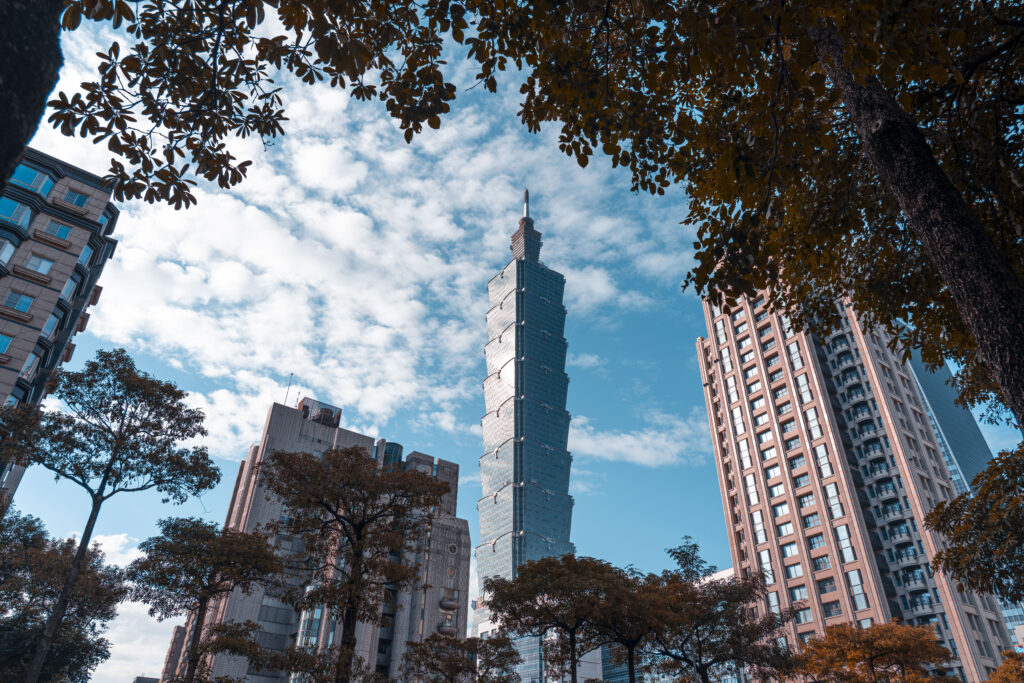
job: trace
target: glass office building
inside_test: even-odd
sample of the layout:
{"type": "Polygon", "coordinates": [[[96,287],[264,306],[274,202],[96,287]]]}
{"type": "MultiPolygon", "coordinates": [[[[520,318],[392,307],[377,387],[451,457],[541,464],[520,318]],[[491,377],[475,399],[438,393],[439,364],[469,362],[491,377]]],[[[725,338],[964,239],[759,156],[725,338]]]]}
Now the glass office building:
{"type": "MultiPolygon", "coordinates": [[[[516,567],[528,561],[575,552],[569,540],[573,502],[568,492],[571,458],[566,446],[570,417],[565,408],[568,383],[565,366],[567,344],[564,335],[565,308],[563,304],[564,277],[539,261],[541,238],[526,210],[512,239],[513,258],[488,284],[490,307],[487,314],[488,341],[485,352],[488,375],[484,381],[486,413],[482,419],[484,454],[481,458],[482,496],[478,503],[481,542],[476,549],[479,577],[515,577],[516,567]]],[[[538,639],[524,639],[519,645],[524,661],[518,670],[524,683],[544,680],[538,639]]],[[[483,608],[475,613],[475,630],[484,636],[492,627],[483,608]]]]}

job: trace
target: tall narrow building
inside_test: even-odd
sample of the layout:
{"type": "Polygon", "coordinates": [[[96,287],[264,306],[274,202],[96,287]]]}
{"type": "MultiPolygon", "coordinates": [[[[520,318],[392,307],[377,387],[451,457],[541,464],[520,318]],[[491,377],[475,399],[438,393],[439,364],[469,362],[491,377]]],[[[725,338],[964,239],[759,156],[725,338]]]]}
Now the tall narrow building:
{"type": "Polygon", "coordinates": [[[698,339],[697,347],[734,567],[738,573],[764,572],[770,586],[765,609],[796,608],[796,619],[787,629],[787,638],[795,646],[832,624],[855,623],[863,626],[897,619],[912,625],[931,625],[955,657],[953,672],[970,683],[983,682],[1000,663],[1000,653],[1010,642],[995,598],[957,590],[953,580],[931,571],[929,561],[945,541],[925,528],[924,517],[938,501],[957,494],[913,370],[887,348],[884,336],[862,328],[854,311],[846,308],[841,326],[824,339],[794,331],[784,317],[768,313],[762,298],[743,298],[735,310],[724,312],[706,302],[704,308],[710,339],[698,339]]]}
{"type": "MultiPolygon", "coordinates": [[[[413,451],[404,457],[402,445],[339,428],[341,409],[307,398],[293,408],[274,403],[269,412],[261,440],[250,448],[247,458],[240,466],[224,527],[251,533],[286,513],[280,501],[268,493],[261,480],[260,463],[273,451],[320,453],[332,449],[360,447],[381,466],[409,468],[430,474],[450,486],[415,554],[406,558],[418,564],[421,574],[412,586],[394,592],[391,603],[383,608],[387,618],[383,624],[358,623],[357,628],[357,653],[376,673],[395,679],[400,678],[402,659],[409,642],[417,642],[434,633],[453,635],[466,633],[469,609],[468,591],[471,544],[467,520],[456,517],[458,464],[413,451]]],[[[299,612],[259,587],[247,594],[237,591],[209,608],[205,622],[210,625],[227,622],[255,621],[261,626],[260,645],[278,651],[295,646],[322,650],[341,640],[342,623],[330,610],[319,608],[299,612]]],[[[251,683],[301,683],[303,677],[284,672],[251,670],[245,658],[218,654],[213,658],[211,676],[227,676],[251,683]]],[[[194,618],[190,617],[183,632],[175,631],[167,656],[162,681],[168,681],[184,672],[188,656],[182,643],[189,641],[194,618]]],[[[300,574],[288,578],[300,584],[308,580],[300,574]]]]}
{"type": "MultiPolygon", "coordinates": [[[[89,319],[88,307],[97,302],[102,288],[96,283],[117,242],[111,238],[119,213],[100,177],[28,147],[0,195],[0,400],[5,405],[24,403],[37,406],[45,396],[45,385],[51,371],[71,358],[74,348],[71,337],[84,330],[89,319]]],[[[0,511],[14,494],[25,468],[0,461],[0,511]]]]}
{"type": "MultiPolygon", "coordinates": [[[[519,565],[532,560],[575,552],[569,536],[573,503],[569,490],[571,457],[567,449],[570,414],[565,410],[568,384],[565,368],[567,345],[564,335],[565,308],[563,304],[564,277],[539,261],[541,234],[534,228],[527,197],[518,229],[511,238],[512,259],[488,284],[490,307],[487,313],[488,340],[485,349],[487,376],[483,383],[486,411],[482,419],[484,454],[480,459],[483,495],[478,502],[480,542],[475,551],[480,579],[493,576],[513,578],[519,565]]],[[[524,639],[518,646],[524,661],[518,670],[524,683],[544,680],[539,640],[524,639]]],[[[481,635],[493,628],[484,609],[476,610],[474,628],[481,635]]]]}

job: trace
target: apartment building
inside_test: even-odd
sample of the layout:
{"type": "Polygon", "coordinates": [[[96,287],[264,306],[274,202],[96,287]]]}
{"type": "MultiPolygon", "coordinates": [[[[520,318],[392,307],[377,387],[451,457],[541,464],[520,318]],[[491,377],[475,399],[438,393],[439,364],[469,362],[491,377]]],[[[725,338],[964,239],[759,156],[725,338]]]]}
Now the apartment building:
{"type": "Polygon", "coordinates": [[[703,306],[710,338],[698,338],[697,349],[734,567],[738,573],[763,572],[769,583],[767,610],[796,607],[796,621],[787,627],[786,639],[797,646],[830,625],[851,622],[865,626],[894,619],[913,625],[931,625],[956,658],[951,672],[972,683],[984,681],[1000,662],[1000,651],[1011,645],[995,598],[957,590],[952,580],[931,571],[929,561],[944,541],[926,529],[922,520],[934,504],[957,494],[912,369],[887,348],[884,336],[861,328],[854,310],[846,308],[841,326],[824,339],[794,331],[785,318],[766,311],[763,297],[742,299],[734,310],[723,311],[706,301],[703,306]]]}
{"type": "MultiPolygon", "coordinates": [[[[50,371],[73,356],[72,336],[84,330],[90,317],[87,309],[98,301],[101,289],[97,282],[117,243],[110,237],[118,219],[118,209],[110,202],[111,194],[99,177],[29,147],[0,194],[0,399],[7,405],[22,403],[38,405],[45,396],[45,387],[50,371]]],[[[14,493],[22,477],[23,468],[0,462],[0,510],[14,493]]]]}

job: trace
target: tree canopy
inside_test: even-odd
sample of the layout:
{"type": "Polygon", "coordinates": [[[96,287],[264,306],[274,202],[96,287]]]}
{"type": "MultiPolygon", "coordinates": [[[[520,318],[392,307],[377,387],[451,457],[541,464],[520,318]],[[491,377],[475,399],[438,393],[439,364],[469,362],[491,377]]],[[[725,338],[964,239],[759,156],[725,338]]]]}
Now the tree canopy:
{"type": "Polygon", "coordinates": [[[403,674],[410,683],[519,683],[520,677],[514,670],[521,661],[521,657],[510,639],[505,635],[499,633],[487,638],[466,638],[447,636],[435,633],[428,636],[421,641],[408,643],[408,648],[403,657],[403,674]]]}
{"type": "MultiPolygon", "coordinates": [[[[129,564],[126,574],[132,585],[132,598],[149,604],[151,615],[160,619],[187,614],[193,619],[190,642],[186,644],[187,666],[182,683],[193,683],[199,674],[202,643],[213,640],[204,628],[207,609],[236,589],[247,593],[257,586],[273,582],[283,570],[283,563],[265,534],[240,532],[219,528],[214,524],[194,518],[169,518],[158,521],[161,534],[143,541],[138,547],[145,555],[129,564]]],[[[204,651],[211,651],[211,644],[207,642],[204,651]]]]}
{"type": "Polygon", "coordinates": [[[325,608],[340,616],[342,631],[340,641],[334,645],[330,665],[337,683],[347,683],[354,677],[357,622],[381,623],[383,602],[391,597],[386,588],[402,588],[417,580],[420,572],[413,554],[432,519],[430,512],[448,491],[448,484],[425,473],[400,467],[380,467],[361,446],[329,450],[320,455],[276,451],[261,465],[260,482],[288,511],[281,520],[269,525],[269,530],[301,540],[303,550],[291,568],[303,576],[303,582],[284,597],[298,608],[325,608]]]}
{"type": "MultiPolygon", "coordinates": [[[[32,655],[62,589],[63,581],[75,557],[76,545],[72,539],[50,539],[38,519],[10,510],[0,520],[0,669],[5,680],[22,679],[27,673],[32,655]]],[[[104,563],[103,553],[95,547],[88,550],[78,579],[68,600],[64,616],[41,673],[42,679],[84,683],[88,681],[96,667],[110,657],[110,645],[104,635],[108,623],[116,617],[116,606],[126,597],[126,589],[120,570],[104,563]]]]}
{"type": "Polygon", "coordinates": [[[1009,602],[1024,602],[1024,443],[1012,451],[1003,451],[994,458],[987,468],[977,475],[972,483],[972,490],[949,501],[940,501],[926,517],[927,527],[946,536],[948,546],[939,550],[932,561],[933,567],[955,579],[962,587],[982,593],[992,593],[1009,602]]]}
{"type": "Polygon", "coordinates": [[[893,622],[862,628],[849,624],[829,626],[821,636],[808,641],[798,659],[795,673],[826,683],[924,683],[930,679],[929,668],[941,668],[951,657],[950,652],[940,644],[933,629],[927,626],[913,627],[893,622]]]}
{"type": "Polygon", "coordinates": [[[203,411],[186,406],[185,393],[170,382],[161,381],[141,372],[123,349],[101,351],[78,372],[55,370],[47,387],[61,403],[63,410],[46,410],[25,404],[0,408],[0,423],[5,431],[0,443],[0,459],[26,466],[35,464],[51,471],[57,479],[65,479],[83,488],[90,497],[90,510],[78,546],[33,657],[25,683],[36,683],[86,558],[98,515],[104,502],[115,495],[155,489],[168,501],[179,503],[216,485],[221,475],[202,446],[186,446],[182,443],[205,434],[203,411]]]}
{"type": "Polygon", "coordinates": [[[991,675],[989,679],[989,683],[1018,683],[1024,680],[1024,653],[1017,652],[1013,650],[1009,650],[1002,653],[1003,660],[1000,666],[991,675]]]}
{"type": "Polygon", "coordinates": [[[616,578],[615,568],[600,559],[567,555],[550,557],[528,562],[518,567],[514,579],[495,576],[485,578],[481,589],[493,619],[501,625],[502,630],[520,636],[527,635],[543,638],[550,633],[558,637],[554,642],[545,642],[546,650],[550,653],[549,664],[568,674],[571,683],[577,683],[577,669],[580,658],[600,645],[604,641],[594,627],[606,599],[606,595],[616,578]]]}

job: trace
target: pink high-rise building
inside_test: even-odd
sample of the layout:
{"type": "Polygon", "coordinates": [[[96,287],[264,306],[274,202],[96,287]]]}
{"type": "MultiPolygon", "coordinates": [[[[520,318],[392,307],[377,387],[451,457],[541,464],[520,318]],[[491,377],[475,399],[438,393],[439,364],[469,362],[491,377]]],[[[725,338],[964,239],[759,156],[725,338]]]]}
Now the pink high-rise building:
{"type": "Polygon", "coordinates": [[[937,502],[957,495],[912,369],[888,349],[883,335],[864,330],[852,309],[846,309],[842,326],[824,339],[794,331],[783,316],[768,313],[761,298],[742,298],[736,309],[724,313],[706,301],[704,307],[710,339],[699,338],[697,348],[735,572],[764,572],[770,585],[766,609],[797,608],[797,620],[788,626],[786,636],[794,647],[833,624],[854,622],[863,626],[897,619],[910,625],[931,625],[956,658],[950,672],[971,683],[987,680],[1010,644],[997,601],[992,596],[958,591],[954,581],[931,570],[929,562],[944,541],[924,527],[923,519],[937,502]]]}

